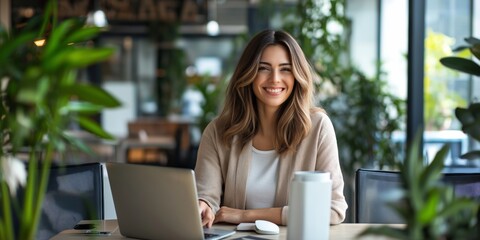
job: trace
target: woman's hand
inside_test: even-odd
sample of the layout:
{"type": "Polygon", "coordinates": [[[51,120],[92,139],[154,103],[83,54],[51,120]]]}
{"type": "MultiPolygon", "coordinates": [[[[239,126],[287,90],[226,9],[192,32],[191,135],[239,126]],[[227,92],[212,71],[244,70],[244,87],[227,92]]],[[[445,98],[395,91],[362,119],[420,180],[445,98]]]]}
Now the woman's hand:
{"type": "Polygon", "coordinates": [[[212,226],[215,219],[215,214],[214,216],[213,211],[207,203],[203,201],[199,200],[199,208],[202,221],[202,226],[207,226],[205,227],[209,228],[212,226]]]}
{"type": "Polygon", "coordinates": [[[279,208],[270,208],[256,209],[244,210],[227,207],[223,206],[216,214],[214,218],[214,223],[221,222],[236,224],[248,222],[254,222],[260,219],[270,221],[277,224],[282,224],[282,208],[278,207],[279,208]]]}
{"type": "Polygon", "coordinates": [[[229,223],[238,224],[243,222],[247,222],[245,220],[245,216],[246,210],[243,210],[231,208],[223,206],[220,209],[216,214],[214,223],[221,222],[225,222],[229,223]]]}

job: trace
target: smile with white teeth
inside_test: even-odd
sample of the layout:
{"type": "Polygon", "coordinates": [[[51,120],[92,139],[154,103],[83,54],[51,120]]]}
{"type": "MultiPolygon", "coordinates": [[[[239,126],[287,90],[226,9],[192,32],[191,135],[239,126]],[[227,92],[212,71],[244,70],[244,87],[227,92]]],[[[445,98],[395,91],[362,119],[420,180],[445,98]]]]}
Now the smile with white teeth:
{"type": "Polygon", "coordinates": [[[284,90],[283,89],[283,88],[265,88],[266,91],[270,93],[279,93],[284,90]]]}

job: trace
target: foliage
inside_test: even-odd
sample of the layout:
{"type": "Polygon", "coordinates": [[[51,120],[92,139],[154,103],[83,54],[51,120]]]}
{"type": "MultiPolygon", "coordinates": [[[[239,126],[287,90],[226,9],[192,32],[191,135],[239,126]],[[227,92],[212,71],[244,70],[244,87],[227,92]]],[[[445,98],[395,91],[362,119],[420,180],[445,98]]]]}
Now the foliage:
{"type": "MultiPolygon", "coordinates": [[[[462,125],[462,131],[466,133],[477,141],[480,141],[480,103],[476,102],[470,104],[467,108],[457,107],[455,110],[455,115],[462,125]]],[[[473,60],[463,57],[445,57],[440,59],[440,62],[445,66],[452,69],[469,74],[477,76],[480,76],[480,66],[473,60]]],[[[464,39],[469,44],[466,46],[461,46],[453,51],[460,51],[468,49],[477,60],[480,60],[480,40],[472,37],[464,39]]],[[[462,155],[461,158],[470,159],[468,160],[480,159],[480,150],[473,150],[462,155]]]]}
{"type": "MultiPolygon", "coordinates": [[[[466,108],[456,107],[455,112],[456,116],[462,124],[462,131],[466,133],[470,136],[477,141],[480,141],[480,103],[472,103],[466,108]]],[[[480,159],[480,150],[473,150],[462,155],[461,158],[467,159],[471,160],[480,159]]]]}
{"type": "Polygon", "coordinates": [[[450,79],[456,73],[443,67],[438,60],[441,58],[452,54],[451,46],[455,40],[443,34],[434,32],[429,29],[425,42],[425,61],[424,92],[425,112],[424,110],[425,125],[427,130],[441,130],[448,129],[454,114],[452,109],[456,106],[466,106],[466,101],[453,91],[449,90],[448,85],[450,79]]]}
{"type": "MultiPolygon", "coordinates": [[[[439,60],[445,66],[452,69],[469,74],[477,76],[480,76],[480,66],[474,61],[470,59],[463,57],[458,57],[455,56],[451,57],[445,57],[439,60]]],[[[465,49],[469,49],[471,53],[476,59],[480,59],[480,40],[474,37],[470,37],[465,39],[468,45],[459,47],[453,51],[460,51],[465,49]]]]}
{"type": "Polygon", "coordinates": [[[164,116],[177,111],[180,105],[182,95],[186,87],[186,78],[185,73],[186,65],[185,61],[186,55],[182,49],[170,46],[165,47],[160,47],[158,51],[157,66],[161,72],[161,73],[157,75],[157,87],[158,97],[159,115],[164,116]]]}
{"type": "Polygon", "coordinates": [[[48,1],[42,16],[31,19],[24,28],[7,31],[5,27],[0,27],[0,79],[2,83],[0,109],[0,137],[2,144],[0,155],[2,160],[8,158],[3,156],[14,156],[20,151],[28,153],[28,176],[22,199],[16,199],[7,183],[6,174],[0,170],[0,202],[1,206],[0,217],[0,239],[34,239],[39,221],[40,212],[47,185],[49,172],[53,157],[66,150],[68,145],[87,150],[86,145],[66,132],[70,123],[77,123],[86,130],[102,138],[112,139],[111,135],[103,130],[91,117],[105,108],[119,106],[119,101],[101,88],[85,83],[76,82],[77,70],[106,59],[113,53],[113,49],[89,47],[88,41],[97,36],[101,29],[94,27],[86,27],[81,19],[68,19],[57,24],[57,1],[48,1]],[[33,41],[39,39],[45,39],[45,46],[37,47],[33,41]]]}
{"type": "Polygon", "coordinates": [[[231,57],[225,60],[225,66],[222,70],[222,74],[215,78],[208,75],[208,74],[201,76],[196,75],[189,80],[202,95],[204,100],[201,104],[203,112],[197,123],[202,133],[203,131],[210,121],[216,117],[221,109],[223,102],[225,91],[231,76],[234,70],[238,56],[240,56],[244,46],[248,39],[247,34],[241,34],[233,39],[233,46],[231,54],[228,55],[231,57]]]}
{"type": "Polygon", "coordinates": [[[412,146],[409,151],[407,158],[404,162],[399,164],[398,169],[400,170],[402,191],[401,204],[392,205],[392,207],[404,221],[407,224],[405,228],[390,226],[370,227],[360,234],[361,236],[370,235],[383,235],[398,239],[414,239],[418,240],[427,239],[476,239],[478,235],[478,224],[476,218],[479,206],[477,202],[471,199],[455,197],[453,187],[442,183],[441,180],[445,159],[449,151],[448,145],[444,145],[440,151],[436,154],[432,162],[425,166],[424,160],[421,156],[420,134],[417,134],[412,146]]]}
{"type": "Polygon", "coordinates": [[[157,44],[157,66],[156,91],[158,94],[156,97],[158,108],[158,115],[165,116],[179,111],[182,94],[184,93],[187,84],[185,72],[186,66],[186,54],[184,50],[176,45],[176,42],[180,36],[179,27],[180,29],[180,22],[168,22],[154,21],[149,23],[149,38],[157,44]]]}
{"type": "Polygon", "coordinates": [[[214,81],[213,78],[208,75],[203,75],[194,83],[194,87],[201,93],[204,99],[201,104],[202,111],[202,115],[198,118],[198,125],[202,132],[208,124],[211,121],[217,116],[220,106],[222,103],[223,95],[225,91],[226,87],[225,81],[221,77],[219,81],[214,81]]]}

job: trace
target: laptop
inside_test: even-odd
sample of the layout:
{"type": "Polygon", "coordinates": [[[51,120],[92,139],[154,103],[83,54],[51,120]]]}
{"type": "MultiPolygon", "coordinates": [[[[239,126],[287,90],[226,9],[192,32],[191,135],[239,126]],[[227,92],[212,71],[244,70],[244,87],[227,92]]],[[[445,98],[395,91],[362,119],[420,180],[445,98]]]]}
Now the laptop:
{"type": "Polygon", "coordinates": [[[221,239],[233,235],[236,231],[202,227],[201,217],[199,211],[194,171],[190,169],[123,163],[106,163],[107,172],[110,183],[120,233],[127,237],[145,239],[221,239]]]}

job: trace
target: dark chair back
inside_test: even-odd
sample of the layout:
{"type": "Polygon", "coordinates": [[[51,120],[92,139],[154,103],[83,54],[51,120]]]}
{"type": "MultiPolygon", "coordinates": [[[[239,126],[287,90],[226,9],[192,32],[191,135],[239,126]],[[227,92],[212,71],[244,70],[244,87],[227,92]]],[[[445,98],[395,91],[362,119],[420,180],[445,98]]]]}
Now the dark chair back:
{"type": "Polygon", "coordinates": [[[88,163],[88,164],[57,166],[53,166],[50,173],[48,185],[43,205],[39,228],[36,239],[49,239],[56,234],[66,229],[72,229],[80,220],[91,219],[104,219],[103,192],[103,176],[102,165],[99,163],[88,163]]]}
{"type": "Polygon", "coordinates": [[[395,198],[401,187],[401,182],[399,172],[364,169],[358,169],[356,173],[355,190],[355,223],[402,223],[401,219],[392,208],[389,207],[388,202],[395,198]]]}

